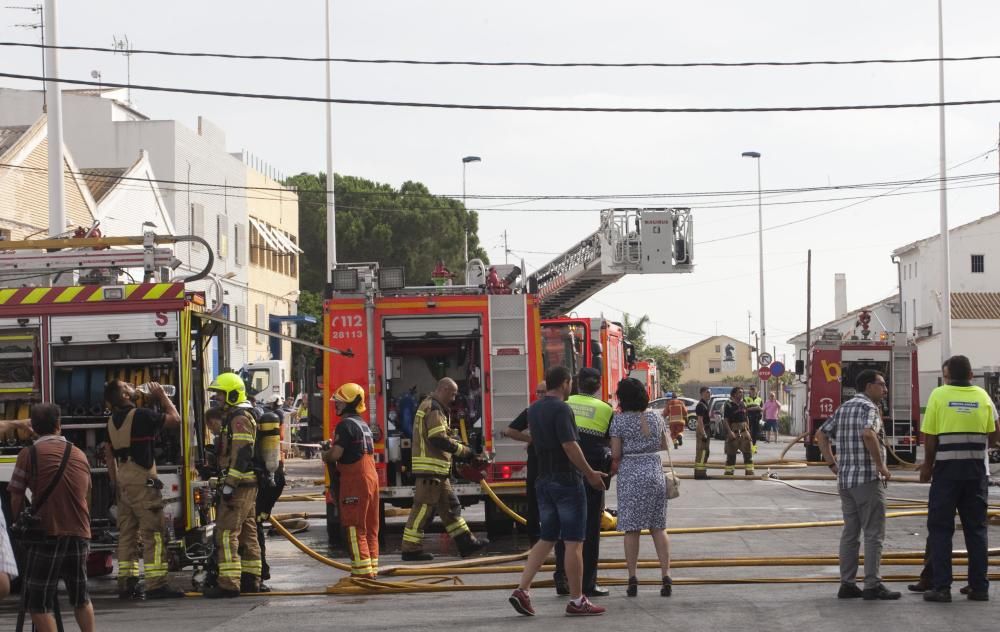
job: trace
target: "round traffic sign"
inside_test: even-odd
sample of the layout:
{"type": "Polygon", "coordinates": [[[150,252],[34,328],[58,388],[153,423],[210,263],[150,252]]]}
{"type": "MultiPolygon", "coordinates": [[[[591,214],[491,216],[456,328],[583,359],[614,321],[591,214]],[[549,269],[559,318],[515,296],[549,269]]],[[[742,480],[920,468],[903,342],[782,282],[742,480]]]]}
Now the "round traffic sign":
{"type": "Polygon", "coordinates": [[[760,380],[766,381],[770,379],[772,374],[770,367],[764,366],[758,369],[757,374],[760,380]]]}
{"type": "Polygon", "coordinates": [[[775,361],[770,364],[770,371],[772,376],[776,378],[781,377],[785,372],[785,367],[783,363],[779,361],[775,361]]]}
{"type": "Polygon", "coordinates": [[[766,352],[764,352],[759,354],[758,359],[758,364],[763,367],[771,364],[773,360],[772,355],[766,352]]]}

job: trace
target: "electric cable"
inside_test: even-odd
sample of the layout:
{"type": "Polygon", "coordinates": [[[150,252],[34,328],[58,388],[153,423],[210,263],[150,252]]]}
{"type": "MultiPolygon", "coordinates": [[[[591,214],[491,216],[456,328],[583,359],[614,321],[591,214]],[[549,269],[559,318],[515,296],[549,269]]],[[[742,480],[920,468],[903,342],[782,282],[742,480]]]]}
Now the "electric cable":
{"type": "Polygon", "coordinates": [[[646,114],[677,114],[811,112],[918,109],[936,107],[953,107],[1000,104],[1000,99],[971,99],[944,101],[835,105],[723,107],[652,107],[572,106],[510,104],[485,104],[442,102],[428,102],[367,99],[331,98],[300,95],[291,95],[174,87],[170,86],[94,81],[0,72],[0,77],[33,81],[114,88],[126,88],[130,90],[265,100],[407,108],[461,110],[535,112],[646,114]]]}
{"type": "Polygon", "coordinates": [[[721,62],[717,61],[683,62],[604,62],[582,61],[560,62],[526,61],[427,60],[379,58],[337,57],[321,57],[182,51],[104,47],[75,45],[58,45],[3,41],[0,46],[122,54],[153,55],[179,57],[308,62],[325,62],[353,64],[450,66],[497,67],[584,68],[636,68],[753,67],[835,66],[848,65],[901,64],[999,60],[1000,55],[897,58],[883,58],[840,60],[762,61],[721,62]]]}

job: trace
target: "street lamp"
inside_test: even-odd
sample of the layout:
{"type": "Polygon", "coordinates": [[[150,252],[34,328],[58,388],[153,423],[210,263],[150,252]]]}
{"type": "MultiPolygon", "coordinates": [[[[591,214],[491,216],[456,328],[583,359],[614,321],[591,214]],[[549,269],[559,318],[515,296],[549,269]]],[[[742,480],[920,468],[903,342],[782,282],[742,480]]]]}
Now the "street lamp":
{"type": "MultiPolygon", "coordinates": [[[[470,155],[462,158],[463,169],[462,174],[463,207],[466,207],[466,213],[469,213],[466,204],[466,167],[469,163],[480,162],[482,161],[481,157],[470,155]]],[[[468,218],[466,217],[463,228],[463,249],[464,259],[463,264],[467,264],[469,260],[468,245],[468,218]]]]}
{"type": "Polygon", "coordinates": [[[758,360],[762,349],[766,350],[765,302],[764,293],[764,276],[762,224],[762,203],[761,172],[760,163],[761,153],[754,151],[746,151],[742,153],[742,157],[747,158],[751,158],[756,161],[758,186],[758,235],[759,257],[759,278],[760,322],[760,345],[758,348],[758,360]]]}

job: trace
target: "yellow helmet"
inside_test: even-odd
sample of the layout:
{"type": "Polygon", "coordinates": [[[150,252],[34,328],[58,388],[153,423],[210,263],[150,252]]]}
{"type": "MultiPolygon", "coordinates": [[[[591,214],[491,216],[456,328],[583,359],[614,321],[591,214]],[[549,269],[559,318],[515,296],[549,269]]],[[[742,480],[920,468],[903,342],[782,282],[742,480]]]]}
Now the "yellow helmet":
{"type": "Polygon", "coordinates": [[[332,401],[339,402],[350,405],[353,404],[356,412],[361,413],[366,412],[365,399],[365,392],[362,386],[356,383],[344,383],[333,394],[332,401]]]}
{"type": "Polygon", "coordinates": [[[247,397],[244,382],[237,374],[230,372],[221,374],[212,381],[208,387],[208,390],[222,393],[226,404],[231,406],[235,406],[246,401],[247,397]]]}

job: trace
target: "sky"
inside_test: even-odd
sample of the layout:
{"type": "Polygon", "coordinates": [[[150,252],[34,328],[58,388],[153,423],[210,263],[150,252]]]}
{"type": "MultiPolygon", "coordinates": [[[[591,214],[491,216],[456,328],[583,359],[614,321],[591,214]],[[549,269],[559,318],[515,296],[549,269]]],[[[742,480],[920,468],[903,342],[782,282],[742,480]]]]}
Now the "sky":
{"type": "MultiPolygon", "coordinates": [[[[764,190],[844,185],[932,177],[938,173],[938,108],[794,113],[633,114],[464,111],[334,105],[334,171],[396,185],[421,180],[436,194],[461,196],[463,155],[483,157],[467,171],[468,194],[536,196],[756,191],[756,166],[740,153],[758,150],[764,190]]],[[[781,61],[937,57],[937,3],[933,0],[811,2],[722,0],[701,2],[477,1],[332,2],[332,55],[336,57],[511,61],[781,61]]],[[[687,107],[735,107],[929,102],[937,100],[937,63],[893,65],[643,69],[448,67],[334,64],[333,95],[345,98],[496,104],[687,107]]],[[[939,232],[939,195],[933,186],[910,187],[875,200],[821,200],[874,195],[887,189],[765,195],[763,209],[767,346],[792,361],[788,339],[806,328],[806,250],[813,251],[813,324],[834,318],[834,273],[847,274],[848,307],[855,308],[894,294],[898,275],[889,255],[894,248],[939,232]]],[[[650,315],[649,341],[679,349],[718,332],[746,341],[749,329],[760,332],[756,195],[647,201],[643,205],[691,206],[695,217],[694,273],[627,276],[579,307],[578,315],[650,315]]],[[[61,45],[109,46],[125,34],[134,48],[311,56],[325,53],[322,0],[156,3],[92,0],[59,3],[58,27],[61,45]]],[[[154,119],[177,119],[194,128],[200,114],[225,128],[230,151],[248,150],[285,174],[325,170],[324,105],[134,92],[134,106],[154,119]]],[[[480,237],[493,261],[504,261],[503,232],[513,259],[533,270],[597,229],[600,207],[633,205],[635,201],[538,200],[515,203],[469,199],[480,212],[480,237]]],[[[317,96],[324,95],[323,63],[190,59],[133,55],[131,75],[136,84],[317,96]]],[[[1000,104],[948,108],[946,121],[949,176],[996,172],[1000,104]]],[[[995,33],[1000,7],[995,0],[945,1],[946,56],[1000,55],[995,33]]],[[[946,64],[946,96],[948,100],[1000,98],[996,82],[1000,61],[965,61],[946,64]]],[[[948,194],[951,227],[997,211],[998,185],[993,179],[957,185],[948,194]]],[[[59,64],[62,77],[86,80],[97,69],[105,81],[126,81],[126,58],[103,53],[63,52],[59,64]]],[[[0,48],[0,72],[39,74],[41,55],[37,49],[0,48]]],[[[37,41],[38,31],[14,26],[33,21],[28,11],[0,8],[0,41],[37,41]]],[[[0,78],[0,87],[34,88],[38,84],[0,78]]]]}

